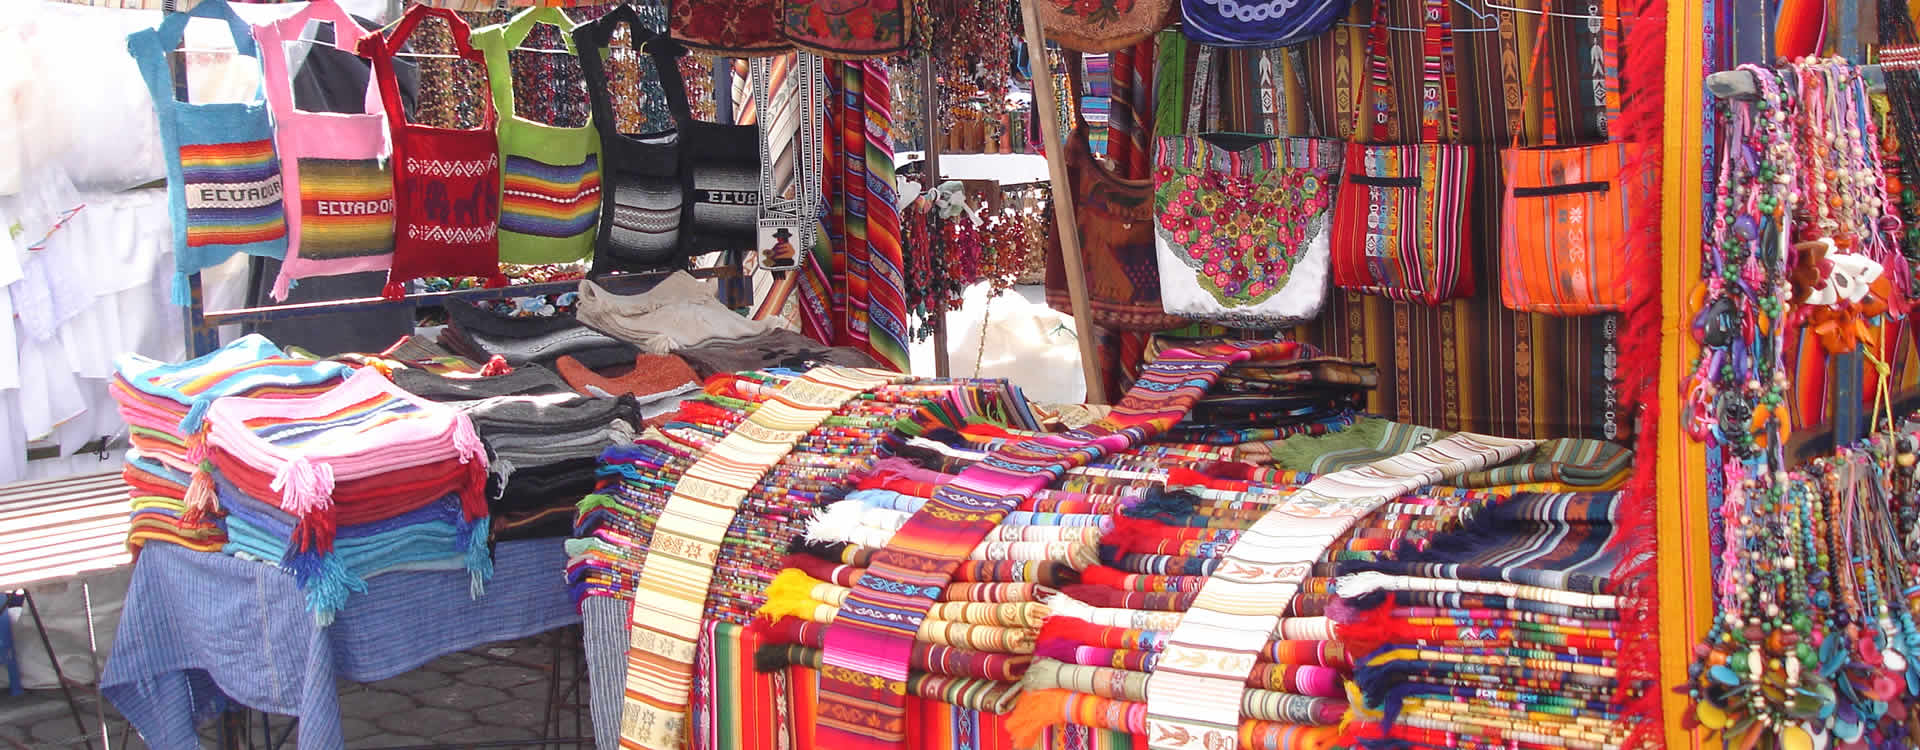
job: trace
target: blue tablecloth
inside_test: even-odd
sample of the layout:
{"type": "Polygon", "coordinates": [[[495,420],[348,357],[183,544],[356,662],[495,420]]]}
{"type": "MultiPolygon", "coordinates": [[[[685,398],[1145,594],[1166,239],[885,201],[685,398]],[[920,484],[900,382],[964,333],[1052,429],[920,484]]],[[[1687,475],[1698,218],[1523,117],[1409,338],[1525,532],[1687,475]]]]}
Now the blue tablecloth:
{"type": "Polygon", "coordinates": [[[137,561],[101,689],[153,749],[174,750],[199,747],[195,726],[218,711],[221,696],[255,709],[299,717],[298,744],[304,750],[343,748],[336,678],[373,682],[407,672],[437,657],[488,643],[525,637],[580,621],[564,580],[566,558],[561,538],[499,543],[494,554],[494,574],[483,597],[471,600],[466,571],[395,572],[368,579],[368,593],[354,595],[329,628],[317,628],[290,574],[267,565],[161,543],[147,544],[137,561]]]}

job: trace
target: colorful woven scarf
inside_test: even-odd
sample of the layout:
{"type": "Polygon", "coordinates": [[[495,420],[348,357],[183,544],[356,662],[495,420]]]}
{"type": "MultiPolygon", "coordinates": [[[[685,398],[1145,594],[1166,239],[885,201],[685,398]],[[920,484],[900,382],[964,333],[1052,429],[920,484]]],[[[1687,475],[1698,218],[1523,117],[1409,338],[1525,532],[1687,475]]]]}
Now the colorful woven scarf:
{"type": "Polygon", "coordinates": [[[887,547],[874,555],[866,573],[848,597],[827,636],[822,669],[818,729],[820,744],[834,748],[869,749],[901,747],[906,735],[905,694],[914,635],[961,560],[1027,496],[1058,480],[1068,469],[1140,443],[1181,419],[1229,364],[1247,359],[1291,355],[1299,348],[1292,342],[1226,345],[1200,353],[1177,352],[1143,368],[1142,375],[1111,416],[1082,430],[1012,442],[936,491],[933,498],[896,533],[887,547]]]}
{"type": "Polygon", "coordinates": [[[792,381],[691,466],[680,478],[656,525],[636,582],[620,747],[653,750],[681,750],[686,745],[688,698],[708,589],[722,542],[739,506],[768,470],[789,453],[797,442],[857,394],[902,378],[889,372],[820,367],[792,381]]]}
{"type": "Polygon", "coordinates": [[[865,140],[867,236],[868,324],[868,352],[900,372],[908,370],[907,333],[909,324],[906,295],[904,258],[902,253],[900,216],[895,185],[894,152],[890,131],[892,119],[888,70],[883,62],[869,61],[857,66],[865,71],[862,92],[864,110],[860,118],[865,140]]]}
{"type": "Polygon", "coordinates": [[[1535,442],[1461,433],[1407,454],[1320,477],[1278,503],[1233,544],[1171,636],[1148,686],[1146,731],[1153,750],[1233,750],[1239,744],[1240,708],[1248,674],[1323,551],[1356,521],[1382,505],[1418,487],[1503,461],[1535,446],[1535,442]]]}

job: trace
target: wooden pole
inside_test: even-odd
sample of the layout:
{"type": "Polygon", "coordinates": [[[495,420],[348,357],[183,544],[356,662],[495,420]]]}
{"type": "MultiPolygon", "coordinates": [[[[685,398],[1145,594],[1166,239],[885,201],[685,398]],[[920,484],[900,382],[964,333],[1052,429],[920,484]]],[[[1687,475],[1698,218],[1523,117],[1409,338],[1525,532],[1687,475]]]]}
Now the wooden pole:
{"type": "Polygon", "coordinates": [[[1086,387],[1086,403],[1105,404],[1104,382],[1091,324],[1091,314],[1075,217],[1074,198],[1066,169],[1063,140],[1060,136],[1059,113],[1041,21],[1035,4],[1042,0],[1021,0],[1026,42],[1032,61],[1032,83],[1035,117],[1039,120],[1045,146],[1044,150],[1051,181],[1056,234],[1059,238],[1086,387]]]}
{"type": "MultiPolygon", "coordinates": [[[[941,129],[938,113],[939,100],[931,54],[922,58],[921,75],[922,87],[923,139],[925,187],[929,194],[940,182],[940,155],[944,134],[941,129]]],[[[947,316],[945,312],[938,312],[932,320],[935,370],[936,377],[946,378],[951,376],[947,316]]]]}
{"type": "MultiPolygon", "coordinates": [[[[1667,6],[1665,62],[1665,127],[1663,136],[1662,269],[1662,333],[1659,383],[1662,405],[1656,424],[1641,424],[1641,429],[1657,429],[1657,523],[1660,668],[1658,686],[1687,684],[1695,644],[1702,642],[1713,616],[1713,592],[1708,544],[1707,460],[1702,446],[1692,443],[1681,428],[1685,403],[1679,398],[1701,347],[1692,340],[1688,292],[1699,280],[1692,270],[1700,268],[1703,194],[1698,180],[1703,166],[1702,89],[1700,73],[1706,60],[1702,3],[1674,3],[1667,6]]],[[[1663,746],[1672,750],[1698,750],[1712,746],[1702,731],[1687,731],[1682,718],[1693,710],[1686,695],[1663,690],[1663,746]]]]}

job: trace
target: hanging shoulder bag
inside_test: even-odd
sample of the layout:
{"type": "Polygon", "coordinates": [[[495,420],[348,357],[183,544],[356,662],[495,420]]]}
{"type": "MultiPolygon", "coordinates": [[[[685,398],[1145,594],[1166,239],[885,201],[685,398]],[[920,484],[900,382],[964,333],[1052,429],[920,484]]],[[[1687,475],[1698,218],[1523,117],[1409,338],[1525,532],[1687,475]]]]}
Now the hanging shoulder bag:
{"type": "Polygon", "coordinates": [[[685,251],[691,256],[719,251],[734,252],[754,250],[758,242],[758,226],[761,210],[760,147],[758,126],[700,121],[692,115],[677,62],[687,51],[671,39],[657,38],[649,43],[678,131],[680,167],[687,201],[681,231],[685,251]]]}
{"type": "MultiPolygon", "coordinates": [[[[1432,305],[1474,294],[1471,257],[1464,239],[1475,158],[1469,146],[1438,142],[1445,133],[1458,133],[1457,95],[1449,74],[1451,41],[1449,0],[1426,0],[1425,46],[1429,53],[1421,85],[1420,142],[1402,145],[1348,144],[1345,170],[1338,196],[1332,252],[1334,281],[1341,288],[1432,305]]],[[[1393,92],[1388,60],[1386,0],[1376,0],[1368,45],[1373,117],[1370,129],[1374,141],[1388,140],[1395,130],[1393,92]]],[[[1354,75],[1354,138],[1363,138],[1362,86],[1354,75]]]]}
{"type": "MultiPolygon", "coordinates": [[[[1645,206],[1654,193],[1654,169],[1627,170],[1642,150],[1640,144],[1615,141],[1593,145],[1521,148],[1521,132],[1515,131],[1513,147],[1502,152],[1504,183],[1500,245],[1502,303],[1510,309],[1556,315],[1585,315],[1622,310],[1642,291],[1633,287],[1631,268],[1645,260],[1644,244],[1631,236],[1636,206],[1645,206]]],[[[1574,92],[1592,91],[1608,126],[1619,116],[1618,35],[1601,31],[1592,35],[1590,54],[1572,56],[1574,60],[1593,63],[1592,86],[1570,86],[1574,92]]],[[[1546,21],[1542,25],[1530,68],[1543,80],[1541,54],[1548,45],[1546,21]]],[[[1603,0],[1603,22],[1617,22],[1616,0],[1603,0]]],[[[1551,143],[1555,135],[1544,127],[1541,140],[1551,143]]]]}
{"type": "Polygon", "coordinates": [[[1197,43],[1220,47],[1282,47],[1304,42],[1327,31],[1347,12],[1351,0],[1180,0],[1182,29],[1186,36],[1197,43]]]}
{"type": "MultiPolygon", "coordinates": [[[[615,271],[630,272],[681,268],[687,259],[681,238],[685,189],[681,176],[678,127],[671,121],[654,123],[651,133],[622,133],[614,109],[614,92],[608,81],[605,58],[617,27],[624,22],[630,31],[629,44],[647,66],[659,69],[653,76],[664,83],[668,77],[659,58],[645,51],[657,42],[653,34],[642,22],[630,4],[621,4],[599,19],[575,29],[574,42],[593,108],[593,125],[598,129],[605,188],[595,242],[591,274],[596,276],[615,271]]],[[[640,87],[640,93],[670,96],[664,87],[640,87]]]]}
{"type": "MultiPolygon", "coordinates": [[[[1341,167],[1339,144],[1329,140],[1234,133],[1198,134],[1201,101],[1188,108],[1187,133],[1156,138],[1155,199],[1156,248],[1163,305],[1168,313],[1246,328],[1283,328],[1316,317],[1325,299],[1328,273],[1328,220],[1341,167]]],[[[1201,95],[1207,90],[1213,51],[1203,47],[1195,69],[1201,95]]]]}
{"type": "Polygon", "coordinates": [[[1047,38],[1067,49],[1090,53],[1109,53],[1132,46],[1149,37],[1172,22],[1173,0],[1036,0],[1047,38]]]}

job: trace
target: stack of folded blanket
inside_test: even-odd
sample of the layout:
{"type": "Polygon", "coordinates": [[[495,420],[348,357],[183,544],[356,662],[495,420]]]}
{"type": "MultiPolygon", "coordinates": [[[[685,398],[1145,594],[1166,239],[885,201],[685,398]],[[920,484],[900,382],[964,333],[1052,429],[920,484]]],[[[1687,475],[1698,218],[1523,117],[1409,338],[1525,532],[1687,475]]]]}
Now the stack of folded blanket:
{"type": "Polygon", "coordinates": [[[453,377],[477,377],[503,374],[513,369],[503,357],[495,356],[479,364],[419,336],[409,335],[402,337],[385,350],[377,353],[347,352],[324,358],[296,347],[289,347],[289,354],[297,358],[328,359],[359,367],[374,367],[392,377],[396,372],[412,369],[453,377]]]}
{"type": "Polygon", "coordinates": [[[188,454],[199,467],[191,478],[195,489],[210,488],[227,517],[227,553],[279,564],[292,572],[318,622],[325,626],[371,576],[394,570],[463,569],[469,572],[473,595],[479,596],[491,571],[486,497],[487,458],[470,420],[462,411],[402,391],[374,368],[361,369],[338,386],[317,395],[278,398],[227,396],[206,409],[207,430],[193,441],[188,454]]]}
{"type": "MultiPolygon", "coordinates": [[[[830,347],[784,327],[784,319],[753,320],[739,315],[717,300],[715,285],[680,272],[666,278],[644,293],[625,295],[612,293],[590,280],[581,281],[578,314],[580,321],[648,353],[672,353],[680,356],[702,379],[716,374],[778,369],[804,370],[821,365],[868,368],[881,366],[869,356],[851,347],[830,347]]],[[[588,367],[608,375],[602,364],[588,363],[588,367]]]]}
{"type": "Polygon", "coordinates": [[[594,369],[569,356],[558,357],[554,367],[569,386],[583,394],[602,397],[617,396],[630,396],[647,419],[662,417],[675,411],[681,402],[699,394],[701,380],[685,360],[675,355],[640,353],[629,366],[613,366],[594,369]]]}
{"type": "Polygon", "coordinates": [[[457,404],[470,416],[490,455],[494,479],[488,496],[495,540],[569,535],[577,503],[594,489],[600,456],[611,446],[631,444],[642,428],[641,408],[631,397],[592,397],[569,392],[564,394],[501,396],[457,404]]]}
{"type": "Polygon", "coordinates": [[[1378,383],[1376,366],[1304,351],[1300,359],[1242,362],[1227,368],[1213,388],[1195,406],[1186,419],[1163,436],[1164,440],[1231,445],[1279,440],[1302,435],[1322,435],[1339,432],[1352,423],[1367,394],[1378,383]]]}
{"type": "Polygon", "coordinates": [[[467,413],[488,452],[492,476],[487,493],[491,527],[495,541],[568,535],[575,505],[594,488],[598,458],[607,447],[629,443],[641,428],[640,409],[630,397],[589,397],[576,393],[557,374],[539,365],[526,365],[505,374],[492,376],[441,375],[416,369],[394,372],[396,386],[423,399],[446,403],[467,413]]]}
{"type": "MultiPolygon", "coordinates": [[[[1144,496],[1160,483],[1160,462],[1221,460],[1227,449],[1198,446],[1152,445],[1105,457],[1090,465],[1068,470],[1058,490],[1043,491],[1021,503],[963,562],[920,628],[914,645],[908,689],[917,701],[978,713],[978,720],[996,731],[1019,697],[1022,679],[1045,657],[1035,653],[1041,626],[1052,610],[1042,601],[1055,591],[1076,589],[1083,581],[1082,570],[1098,562],[1100,539],[1110,530],[1113,510],[1144,496]]],[[[807,537],[785,560],[787,567],[768,589],[768,603],[761,612],[770,622],[770,644],[761,647],[757,666],[764,671],[792,666],[819,668],[827,627],[871,558],[938,487],[1018,433],[977,425],[962,432],[938,431],[908,441],[896,457],[879,461],[845,500],[824,507],[809,523],[807,537]]]]}
{"type": "Polygon", "coordinates": [[[192,478],[203,462],[188,447],[203,429],[203,418],[209,406],[221,396],[292,398],[324,392],[341,382],[352,370],[344,364],[291,358],[262,336],[247,335],[203,357],[171,365],[133,354],[119,356],[110,390],[128,427],[132,447],[123,474],[129,486],[133,505],[129,547],[136,550],[149,540],[167,541],[202,550],[219,549],[226,541],[226,532],[219,508],[205,489],[190,499],[192,478]]]}
{"type": "MultiPolygon", "coordinates": [[[[1023,682],[1026,691],[1010,726],[1017,742],[1038,740],[1046,729],[1073,726],[1107,733],[1109,746],[1125,746],[1146,734],[1147,683],[1171,634],[1204,582],[1221,565],[1224,552],[1270,507],[1312,477],[1304,475],[1268,476],[1260,483],[1222,477],[1246,472],[1218,464],[1203,473],[1179,466],[1166,471],[1166,489],[1121,509],[1101,543],[1099,563],[1082,570],[1080,582],[1049,601],[1053,611],[1037,638],[1040,657],[1023,682]]],[[[1336,739],[1348,706],[1348,680],[1354,664],[1327,614],[1332,567],[1338,559],[1379,559],[1399,549],[1421,546],[1436,531],[1453,527],[1491,497],[1485,493],[1437,493],[1405,496],[1382,507],[1331,544],[1300,589],[1250,673],[1241,704],[1240,745],[1249,748],[1325,747],[1336,739]]]]}
{"type": "Polygon", "coordinates": [[[1497,502],[1460,529],[1396,559],[1342,563],[1336,589],[1357,612],[1340,633],[1356,647],[1356,682],[1364,699],[1352,735],[1364,744],[1416,749],[1479,746],[1562,748],[1622,748],[1650,715],[1643,703],[1660,697],[1647,666],[1654,664],[1658,645],[1650,623],[1631,615],[1651,557],[1633,552],[1633,536],[1620,517],[1624,496],[1616,492],[1527,492],[1497,502]]]}
{"type": "MultiPolygon", "coordinates": [[[[742,500],[724,537],[704,599],[706,666],[696,673],[694,715],[702,718],[701,736],[715,736],[721,726],[758,737],[785,730],[765,715],[756,719],[757,707],[793,700],[785,676],[755,674],[755,651],[770,635],[763,625],[750,627],[809,508],[846,495],[848,479],[898,447],[902,436],[934,426],[953,427],[983,420],[1029,427],[1038,425],[1018,391],[1002,381],[942,380],[878,386],[846,401],[767,470],[742,500]]],[[[673,417],[632,444],[605,452],[599,489],[580,503],[568,574],[589,626],[589,667],[594,671],[596,726],[613,733],[621,723],[620,685],[624,682],[628,604],[657,522],[672,490],[690,467],[794,379],[790,372],[763,372],[716,376],[698,398],[684,402],[673,417]],[[603,643],[595,633],[608,628],[617,634],[603,643]]]]}

